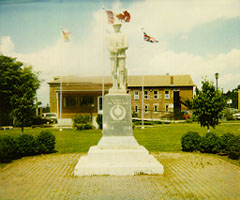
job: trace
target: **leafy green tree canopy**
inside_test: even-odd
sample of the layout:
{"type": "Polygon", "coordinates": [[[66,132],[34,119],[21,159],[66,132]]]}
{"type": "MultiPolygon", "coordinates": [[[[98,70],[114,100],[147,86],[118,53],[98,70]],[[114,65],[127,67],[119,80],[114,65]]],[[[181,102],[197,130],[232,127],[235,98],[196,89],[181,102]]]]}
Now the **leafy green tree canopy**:
{"type": "Polygon", "coordinates": [[[0,55],[0,109],[0,125],[8,125],[12,124],[13,120],[17,125],[22,127],[30,122],[34,114],[35,105],[34,103],[36,92],[40,85],[37,73],[32,72],[32,67],[24,65],[22,62],[16,61],[16,58],[7,57],[7,56],[0,55]]]}
{"type": "Polygon", "coordinates": [[[219,120],[222,116],[222,111],[226,106],[226,102],[225,98],[221,92],[220,91],[216,91],[216,89],[212,82],[205,79],[206,80],[202,81],[202,86],[200,91],[197,86],[195,90],[196,95],[193,97],[193,101],[188,103],[191,105],[193,112],[194,115],[202,127],[207,127],[208,131],[210,127],[216,128],[214,127],[219,124],[219,120]]]}

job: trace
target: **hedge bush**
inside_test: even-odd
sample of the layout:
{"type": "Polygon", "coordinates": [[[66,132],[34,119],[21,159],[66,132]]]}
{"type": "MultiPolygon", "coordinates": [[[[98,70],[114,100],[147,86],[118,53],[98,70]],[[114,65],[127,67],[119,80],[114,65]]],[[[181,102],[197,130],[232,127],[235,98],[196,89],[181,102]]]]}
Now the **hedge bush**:
{"type": "Polygon", "coordinates": [[[93,127],[91,121],[91,116],[89,115],[80,115],[78,114],[74,116],[73,121],[73,125],[76,129],[77,130],[83,130],[94,129],[94,125],[93,127]]]}
{"type": "Polygon", "coordinates": [[[228,152],[229,158],[234,159],[239,159],[240,157],[240,135],[238,135],[231,139],[230,140],[228,143],[228,152]]]}
{"type": "Polygon", "coordinates": [[[21,157],[34,155],[38,154],[38,145],[36,140],[32,135],[26,134],[22,134],[16,138],[16,145],[17,149],[16,153],[18,157],[21,157]]]}
{"type": "Polygon", "coordinates": [[[220,137],[215,134],[210,132],[211,133],[204,134],[206,135],[202,137],[201,138],[197,132],[188,132],[182,136],[181,141],[182,146],[182,150],[190,152],[198,150],[203,153],[217,153],[221,154],[228,155],[229,158],[234,159],[239,159],[240,157],[240,135],[236,136],[235,135],[230,133],[226,133],[224,134],[220,137]]]}
{"type": "Polygon", "coordinates": [[[89,115],[84,115],[76,114],[73,119],[73,125],[78,124],[85,124],[91,122],[91,116],[89,115]]]}
{"type": "Polygon", "coordinates": [[[217,150],[218,146],[217,146],[219,139],[219,137],[214,133],[210,132],[206,134],[205,135],[205,136],[201,138],[200,149],[201,152],[204,153],[215,153],[219,152],[217,150]]]}
{"type": "Polygon", "coordinates": [[[50,153],[55,152],[55,136],[49,131],[42,131],[37,137],[31,136],[33,135],[23,134],[15,138],[14,137],[5,135],[6,136],[0,136],[0,163],[9,162],[12,160],[26,156],[27,156],[50,153]]]}
{"type": "Polygon", "coordinates": [[[222,135],[219,140],[218,144],[215,146],[217,146],[216,150],[217,148],[218,153],[226,154],[228,155],[230,149],[229,142],[231,142],[235,137],[235,135],[231,133],[226,133],[222,135]]]}
{"type": "Polygon", "coordinates": [[[6,135],[2,135],[4,136],[0,136],[0,159],[2,163],[6,163],[9,162],[15,158],[15,151],[16,147],[14,138],[12,136],[6,135]]]}
{"type": "Polygon", "coordinates": [[[200,133],[194,132],[190,132],[192,131],[188,132],[182,136],[181,140],[182,148],[183,151],[191,152],[199,150],[200,142],[201,142],[201,138],[199,134],[200,133]]]}
{"type": "Polygon", "coordinates": [[[38,150],[40,154],[47,153],[51,153],[55,152],[55,136],[49,131],[42,131],[36,138],[36,139],[38,146],[38,150]]]}
{"type": "Polygon", "coordinates": [[[76,124],[75,126],[76,130],[88,130],[96,128],[95,127],[89,123],[85,123],[87,124],[76,124]]]}

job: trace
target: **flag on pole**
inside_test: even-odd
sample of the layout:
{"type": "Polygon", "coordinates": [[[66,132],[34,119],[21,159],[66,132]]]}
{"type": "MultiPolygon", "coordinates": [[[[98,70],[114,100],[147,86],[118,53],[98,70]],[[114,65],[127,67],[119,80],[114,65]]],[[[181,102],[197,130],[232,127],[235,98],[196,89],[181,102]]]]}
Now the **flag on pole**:
{"type": "Polygon", "coordinates": [[[144,35],[144,41],[145,41],[153,43],[158,43],[159,41],[152,37],[148,35],[144,32],[143,31],[144,35]]]}
{"type": "Polygon", "coordinates": [[[66,32],[62,29],[61,28],[62,32],[63,38],[65,42],[70,41],[69,36],[71,33],[72,32],[66,32]]]}
{"type": "Polygon", "coordinates": [[[124,20],[126,22],[130,22],[130,17],[131,17],[129,12],[127,10],[122,13],[120,13],[117,15],[115,16],[120,20],[124,20]]]}
{"type": "Polygon", "coordinates": [[[108,22],[109,24],[113,24],[114,22],[114,15],[112,11],[108,10],[106,10],[106,11],[108,18],[108,22]]]}

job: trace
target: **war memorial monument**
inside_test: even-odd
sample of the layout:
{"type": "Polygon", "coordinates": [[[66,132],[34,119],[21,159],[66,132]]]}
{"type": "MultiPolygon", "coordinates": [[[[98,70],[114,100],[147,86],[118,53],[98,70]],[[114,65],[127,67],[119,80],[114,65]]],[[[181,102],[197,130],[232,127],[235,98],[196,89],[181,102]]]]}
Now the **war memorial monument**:
{"type": "Polygon", "coordinates": [[[110,54],[111,67],[113,82],[113,87],[109,89],[109,93],[104,96],[103,107],[103,135],[96,147],[94,146],[90,147],[87,155],[81,157],[75,168],[74,173],[75,176],[102,175],[126,175],[149,174],[163,174],[164,168],[148,151],[145,147],[139,145],[133,135],[131,107],[131,95],[126,92],[127,83],[126,54],[128,47],[128,43],[126,35],[120,31],[121,25],[120,21],[113,24],[114,32],[108,36],[108,50],[110,54]]]}

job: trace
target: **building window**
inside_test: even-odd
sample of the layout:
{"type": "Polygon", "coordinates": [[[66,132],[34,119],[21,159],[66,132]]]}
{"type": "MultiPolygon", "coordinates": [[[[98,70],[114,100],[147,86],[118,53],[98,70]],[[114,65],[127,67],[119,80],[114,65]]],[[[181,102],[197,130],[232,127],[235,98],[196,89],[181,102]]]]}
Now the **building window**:
{"type": "Polygon", "coordinates": [[[168,112],[168,110],[169,106],[167,105],[165,105],[165,111],[168,112]]]}
{"type": "Polygon", "coordinates": [[[147,113],[148,113],[148,105],[145,105],[144,108],[144,112],[147,113]]]}
{"type": "Polygon", "coordinates": [[[134,92],[134,99],[137,100],[139,99],[139,92],[140,91],[136,90],[134,92]]]}
{"type": "Polygon", "coordinates": [[[154,90],[154,99],[157,99],[158,97],[158,91],[156,90],[154,90]]]}
{"type": "Polygon", "coordinates": [[[81,96],[80,99],[80,106],[83,107],[81,106],[85,106],[89,105],[94,104],[94,96],[89,96],[85,95],[87,96],[81,96]]]}
{"type": "Polygon", "coordinates": [[[98,113],[101,114],[102,114],[103,106],[102,102],[102,98],[100,95],[98,98],[98,113]]]}
{"type": "Polygon", "coordinates": [[[170,99],[170,91],[169,90],[165,90],[165,99],[170,99]]]}
{"type": "Polygon", "coordinates": [[[75,96],[64,96],[63,99],[63,107],[66,108],[73,108],[77,107],[77,97],[75,96]]]}
{"type": "Polygon", "coordinates": [[[154,105],[154,112],[158,112],[158,105],[154,105]]]}
{"type": "Polygon", "coordinates": [[[135,112],[138,113],[138,107],[139,106],[135,105],[135,112]]]}
{"type": "Polygon", "coordinates": [[[144,93],[144,99],[148,99],[148,90],[145,90],[144,93]]]}

